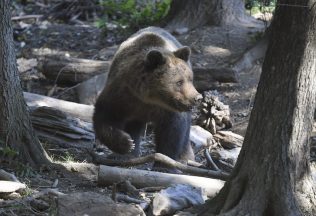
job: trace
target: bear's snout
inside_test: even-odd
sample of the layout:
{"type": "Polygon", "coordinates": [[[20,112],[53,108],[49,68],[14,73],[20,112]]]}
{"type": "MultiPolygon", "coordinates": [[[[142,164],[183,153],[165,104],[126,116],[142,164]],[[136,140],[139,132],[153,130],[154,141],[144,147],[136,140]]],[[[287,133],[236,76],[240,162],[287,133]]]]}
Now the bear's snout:
{"type": "Polygon", "coordinates": [[[196,103],[200,103],[202,101],[203,97],[201,94],[198,94],[194,99],[195,104],[196,103]]]}
{"type": "Polygon", "coordinates": [[[202,102],[200,101],[204,98],[203,97],[192,85],[192,87],[190,91],[191,93],[189,97],[188,98],[190,102],[191,105],[195,105],[200,102],[202,102]]]}

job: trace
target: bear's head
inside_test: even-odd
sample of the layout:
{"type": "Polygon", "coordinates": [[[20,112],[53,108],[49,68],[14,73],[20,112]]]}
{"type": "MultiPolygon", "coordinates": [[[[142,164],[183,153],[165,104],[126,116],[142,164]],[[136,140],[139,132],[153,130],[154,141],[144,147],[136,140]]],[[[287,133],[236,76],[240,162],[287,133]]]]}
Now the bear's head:
{"type": "Polygon", "coordinates": [[[202,97],[195,88],[193,84],[193,73],[189,61],[191,51],[189,47],[184,47],[172,52],[163,49],[159,50],[157,49],[151,50],[146,54],[144,64],[145,64],[146,82],[146,93],[144,96],[143,100],[148,103],[158,105],[168,110],[179,112],[189,111],[196,102],[202,98],[202,97]]]}

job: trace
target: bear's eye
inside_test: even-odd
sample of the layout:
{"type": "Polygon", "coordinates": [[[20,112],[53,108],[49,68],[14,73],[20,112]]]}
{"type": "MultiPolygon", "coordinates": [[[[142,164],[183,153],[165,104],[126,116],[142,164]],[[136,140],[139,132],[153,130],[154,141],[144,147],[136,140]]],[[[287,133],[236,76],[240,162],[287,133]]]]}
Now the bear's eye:
{"type": "Polygon", "coordinates": [[[181,87],[183,85],[184,81],[182,80],[181,80],[176,83],[178,87],[181,87]]]}

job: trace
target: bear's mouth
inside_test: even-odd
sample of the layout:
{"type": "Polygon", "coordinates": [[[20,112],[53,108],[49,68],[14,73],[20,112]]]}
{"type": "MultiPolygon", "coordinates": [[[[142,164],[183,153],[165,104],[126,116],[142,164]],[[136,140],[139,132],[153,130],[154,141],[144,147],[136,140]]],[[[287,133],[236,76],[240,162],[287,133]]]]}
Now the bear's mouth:
{"type": "Polygon", "coordinates": [[[160,107],[170,111],[173,112],[187,112],[191,111],[194,105],[194,104],[189,101],[182,101],[178,99],[167,96],[160,95],[155,97],[152,94],[149,101],[149,99],[146,99],[147,102],[160,106],[160,107]]]}
{"type": "Polygon", "coordinates": [[[174,107],[179,111],[182,112],[187,112],[192,110],[193,106],[194,105],[190,105],[184,104],[180,102],[174,107]]]}
{"type": "Polygon", "coordinates": [[[170,110],[174,112],[187,112],[192,110],[193,106],[193,104],[189,103],[187,104],[177,100],[169,100],[164,103],[166,109],[170,110]]]}

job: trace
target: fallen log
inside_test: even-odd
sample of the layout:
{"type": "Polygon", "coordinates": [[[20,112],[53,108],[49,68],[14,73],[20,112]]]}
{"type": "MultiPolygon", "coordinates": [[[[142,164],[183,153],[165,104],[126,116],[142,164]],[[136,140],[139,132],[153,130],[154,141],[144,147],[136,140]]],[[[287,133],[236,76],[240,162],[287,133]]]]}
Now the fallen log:
{"type": "Polygon", "coordinates": [[[238,81],[236,70],[228,68],[193,68],[194,76],[194,85],[199,92],[209,90],[213,88],[214,88],[214,83],[216,82],[229,83],[237,83],[238,81]]]}
{"type": "Polygon", "coordinates": [[[10,193],[21,189],[25,189],[26,187],[26,185],[22,183],[18,182],[8,181],[0,180],[0,193],[10,193]]]}
{"type": "Polygon", "coordinates": [[[95,104],[97,98],[99,94],[100,94],[104,87],[107,79],[107,75],[106,73],[102,73],[104,74],[97,75],[79,84],[78,85],[78,86],[74,88],[74,91],[77,93],[79,102],[83,104],[87,104],[90,105],[95,104]]]}
{"type": "Polygon", "coordinates": [[[124,181],[127,179],[137,188],[152,187],[167,187],[173,184],[186,184],[190,185],[194,187],[200,187],[206,191],[207,196],[211,197],[215,196],[224,185],[224,181],[202,177],[184,175],[180,175],[172,174],[150,171],[130,169],[126,169],[122,168],[100,165],[98,175],[98,184],[101,186],[105,186],[114,185],[112,184],[124,181]]]}
{"type": "MultiPolygon", "coordinates": [[[[227,69],[197,68],[193,68],[195,76],[194,80],[194,84],[198,91],[202,91],[212,89],[214,86],[214,82],[237,82],[237,76],[234,70],[227,69]]],[[[105,74],[100,74],[93,77],[81,83],[76,87],[74,89],[77,93],[80,103],[89,104],[94,104],[97,97],[103,89],[105,85],[107,78],[108,73],[103,73],[105,74]]]]}
{"type": "Polygon", "coordinates": [[[31,118],[32,124],[35,129],[40,140],[48,143],[57,145],[64,148],[70,148],[74,147],[77,149],[83,148],[88,149],[92,148],[95,140],[95,136],[93,131],[92,124],[80,120],[80,119],[70,116],[66,113],[51,107],[37,107],[31,109],[31,118]]]}
{"type": "Polygon", "coordinates": [[[96,153],[91,153],[95,163],[106,165],[115,166],[133,166],[151,162],[158,162],[165,165],[169,168],[177,169],[183,172],[199,176],[201,176],[220,179],[225,180],[227,180],[229,176],[228,174],[219,170],[217,171],[210,170],[186,165],[172,159],[167,156],[160,153],[157,153],[137,158],[135,158],[128,160],[121,161],[109,159],[104,156],[97,155],[96,153]]]}
{"type": "MultiPolygon", "coordinates": [[[[107,76],[110,66],[111,61],[104,61],[84,59],[65,57],[47,56],[44,58],[40,59],[38,65],[39,69],[47,78],[57,82],[58,83],[79,83],[89,79],[96,75],[103,74],[103,73],[107,76]]],[[[196,67],[192,69],[195,77],[194,84],[198,91],[203,91],[211,89],[214,85],[214,82],[233,83],[239,82],[238,81],[236,70],[228,68],[206,68],[196,67]]],[[[100,87],[101,91],[104,85],[100,87]]]]}
{"type": "Polygon", "coordinates": [[[58,83],[79,83],[99,74],[106,73],[109,71],[110,61],[104,61],[84,59],[75,58],[67,57],[47,56],[39,60],[38,68],[47,78],[52,80],[58,83]]]}
{"type": "Polygon", "coordinates": [[[29,107],[39,107],[44,106],[54,108],[64,112],[70,115],[71,116],[76,117],[87,122],[92,122],[92,118],[94,107],[90,105],[79,104],[77,103],[62,100],[56,99],[49,97],[31,93],[25,92],[24,93],[24,97],[26,102],[29,107]]]}
{"type": "Polygon", "coordinates": [[[230,131],[217,131],[217,134],[214,135],[214,139],[218,141],[224,148],[228,149],[232,149],[237,147],[241,147],[243,143],[244,139],[242,136],[237,134],[230,131]]]}
{"type": "Polygon", "coordinates": [[[250,49],[245,52],[241,57],[241,58],[234,63],[233,69],[239,74],[239,73],[248,71],[249,69],[253,67],[255,61],[259,59],[263,59],[265,56],[265,55],[267,48],[267,39],[264,39],[262,40],[250,49]]]}

